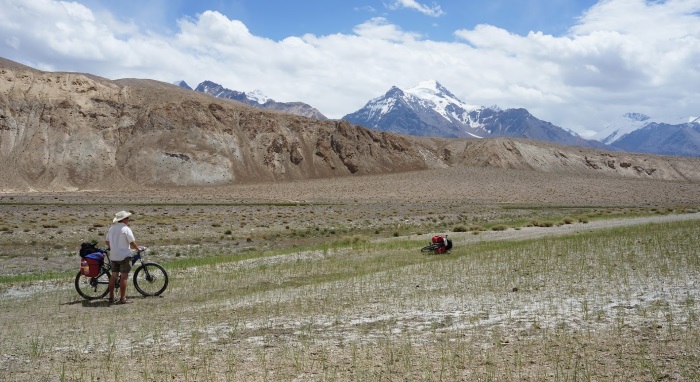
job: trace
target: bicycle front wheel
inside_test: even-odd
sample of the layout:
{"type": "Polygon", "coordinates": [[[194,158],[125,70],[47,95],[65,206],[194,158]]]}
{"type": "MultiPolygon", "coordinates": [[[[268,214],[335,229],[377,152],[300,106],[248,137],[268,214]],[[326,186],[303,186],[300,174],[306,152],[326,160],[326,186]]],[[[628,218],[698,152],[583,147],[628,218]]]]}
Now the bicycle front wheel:
{"type": "Polygon", "coordinates": [[[439,246],[438,244],[431,244],[427,246],[426,246],[421,249],[421,252],[432,252],[436,250],[439,246]]]}
{"type": "Polygon", "coordinates": [[[164,268],[160,265],[155,263],[145,263],[136,269],[133,278],[134,286],[138,292],[145,296],[157,296],[164,292],[168,285],[168,275],[164,268]]]}
{"type": "Polygon", "coordinates": [[[89,277],[85,276],[79,271],[75,278],[75,288],[79,295],[86,299],[90,300],[103,298],[107,295],[110,276],[110,272],[105,272],[96,277],[89,277]]]}

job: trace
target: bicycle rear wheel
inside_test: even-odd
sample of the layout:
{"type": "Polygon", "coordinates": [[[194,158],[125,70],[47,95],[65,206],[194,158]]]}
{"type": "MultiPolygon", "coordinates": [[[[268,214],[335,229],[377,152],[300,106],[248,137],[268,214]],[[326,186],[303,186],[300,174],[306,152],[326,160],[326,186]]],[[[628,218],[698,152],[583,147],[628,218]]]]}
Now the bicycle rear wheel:
{"type": "Polygon", "coordinates": [[[157,296],[164,292],[168,285],[168,275],[164,268],[160,265],[155,263],[145,263],[136,269],[133,278],[134,285],[138,292],[145,296],[157,296]]]}
{"type": "Polygon", "coordinates": [[[97,277],[89,277],[85,276],[79,271],[75,278],[75,288],[79,295],[86,299],[90,300],[103,298],[107,295],[109,280],[111,275],[108,271],[101,274],[97,277]]]}

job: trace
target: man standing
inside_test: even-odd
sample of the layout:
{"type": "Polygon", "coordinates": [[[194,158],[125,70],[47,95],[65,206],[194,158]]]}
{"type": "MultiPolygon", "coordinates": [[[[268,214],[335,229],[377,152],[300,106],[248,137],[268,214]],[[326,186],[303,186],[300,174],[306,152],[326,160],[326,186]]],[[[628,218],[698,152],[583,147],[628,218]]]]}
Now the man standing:
{"type": "Polygon", "coordinates": [[[128,275],[131,269],[131,258],[132,254],[130,248],[132,247],[138,251],[140,249],[136,243],[134,235],[132,231],[128,226],[129,218],[132,214],[126,211],[120,211],[115,214],[112,225],[106,235],[106,243],[107,247],[110,252],[109,256],[111,261],[111,275],[108,288],[110,304],[114,302],[114,291],[118,273],[121,275],[119,288],[120,292],[120,303],[127,303],[126,294],[128,275]]]}

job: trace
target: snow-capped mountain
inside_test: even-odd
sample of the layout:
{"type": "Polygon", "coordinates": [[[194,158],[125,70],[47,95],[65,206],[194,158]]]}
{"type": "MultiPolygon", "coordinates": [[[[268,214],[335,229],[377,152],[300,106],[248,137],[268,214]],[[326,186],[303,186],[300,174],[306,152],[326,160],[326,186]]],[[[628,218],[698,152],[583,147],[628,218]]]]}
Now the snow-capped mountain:
{"type": "Polygon", "coordinates": [[[361,109],[343,117],[346,121],[373,129],[422,136],[461,137],[469,136],[478,137],[478,131],[470,126],[468,122],[468,107],[461,102],[455,103],[450,101],[451,93],[444,93],[439,90],[443,89],[436,81],[433,87],[426,87],[427,82],[409,91],[404,91],[394,86],[384,95],[371,100],[361,109]]]}
{"type": "Polygon", "coordinates": [[[628,113],[608,124],[605,128],[593,137],[598,140],[620,150],[664,155],[700,156],[700,118],[695,117],[685,118],[678,118],[674,120],[664,120],[656,119],[640,113],[628,113]]]}
{"type": "Polygon", "coordinates": [[[609,122],[604,128],[592,137],[592,138],[597,140],[606,144],[611,144],[623,136],[644,126],[649,123],[659,121],[652,120],[651,117],[641,113],[627,113],[622,116],[609,122]]]}
{"type": "MultiPolygon", "coordinates": [[[[309,105],[301,102],[277,102],[263,94],[260,90],[255,90],[247,93],[225,88],[222,86],[211,81],[204,81],[197,86],[194,90],[208,94],[218,98],[223,98],[235,100],[258,108],[274,110],[286,113],[304,116],[320,120],[328,120],[321,112],[309,105]]],[[[188,85],[180,80],[177,84],[182,87],[188,85]]]]}
{"type": "Polygon", "coordinates": [[[263,105],[272,99],[270,98],[261,91],[257,89],[250,92],[245,93],[248,99],[252,100],[256,102],[261,105],[263,105]]]}
{"type": "Polygon", "coordinates": [[[410,89],[404,91],[394,86],[384,95],[371,100],[361,109],[342,118],[347,121],[373,129],[414,135],[455,138],[470,137],[482,138],[507,136],[540,140],[569,145],[604,147],[600,142],[586,140],[575,134],[550,123],[537,119],[524,109],[511,109],[503,110],[497,107],[483,107],[470,105],[460,100],[437,81],[425,81],[410,89]]]}
{"type": "Polygon", "coordinates": [[[420,82],[417,86],[405,91],[407,97],[413,97],[412,101],[420,103],[424,107],[433,110],[448,120],[458,123],[470,125],[469,115],[465,111],[476,109],[479,107],[466,104],[460,100],[439,83],[436,81],[432,80],[420,82]]]}
{"type": "Polygon", "coordinates": [[[642,127],[623,135],[611,143],[612,146],[621,150],[663,155],[692,156],[700,156],[700,119],[696,118],[689,122],[677,124],[651,122],[646,124],[642,127]]]}

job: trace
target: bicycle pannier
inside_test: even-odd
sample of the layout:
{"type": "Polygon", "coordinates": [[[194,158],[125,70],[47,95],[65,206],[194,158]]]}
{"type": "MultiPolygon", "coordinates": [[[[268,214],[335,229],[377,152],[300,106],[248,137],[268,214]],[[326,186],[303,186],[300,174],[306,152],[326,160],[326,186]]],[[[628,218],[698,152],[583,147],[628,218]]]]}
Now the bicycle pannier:
{"type": "Polygon", "coordinates": [[[90,254],[100,252],[100,250],[93,243],[89,242],[84,242],[83,244],[82,242],[79,252],[80,257],[83,258],[87,255],[90,254]]]}
{"type": "Polygon", "coordinates": [[[104,260],[104,254],[99,252],[86,255],[81,261],[81,273],[85,276],[90,277],[94,277],[98,276],[104,260]]]}

